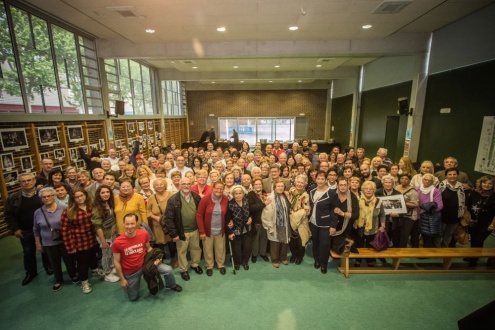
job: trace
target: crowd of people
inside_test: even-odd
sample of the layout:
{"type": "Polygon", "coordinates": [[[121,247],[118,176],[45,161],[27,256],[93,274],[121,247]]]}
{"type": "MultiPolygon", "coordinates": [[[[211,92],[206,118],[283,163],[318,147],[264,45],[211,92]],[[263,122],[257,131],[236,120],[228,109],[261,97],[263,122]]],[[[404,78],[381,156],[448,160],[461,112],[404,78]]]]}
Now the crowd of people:
{"type": "MultiPolygon", "coordinates": [[[[204,274],[200,264],[203,256],[207,276],[212,276],[215,267],[222,276],[226,274],[225,261],[229,253],[235,270],[246,270],[260,259],[277,267],[290,264],[300,265],[305,257],[307,245],[311,243],[314,268],[326,274],[331,250],[341,255],[370,245],[378,231],[386,232],[390,238],[390,247],[455,247],[454,233],[463,219],[469,214],[471,247],[481,247],[494,227],[495,207],[494,178],[487,175],[480,177],[473,186],[467,174],[459,170],[457,160],[451,156],[444,159],[444,170],[434,173],[433,162],[426,160],[421,163],[417,172],[410,159],[402,156],[396,164],[387,157],[387,149],[380,148],[372,159],[366,158],[364,148],[335,148],[329,153],[319,152],[318,145],[306,139],[292,144],[276,141],[262,149],[260,142],[251,148],[247,142],[237,141],[226,149],[216,148],[213,142],[205,142],[205,147],[179,149],[173,143],[166,150],[155,147],[147,160],[139,152],[139,139],[135,140],[132,151],[122,147],[120,159],[113,148],[105,159],[93,152],[90,156],[80,151],[88,170],[53,169],[53,160],[44,158],[40,174],[26,173],[18,175],[21,189],[9,196],[5,216],[12,232],[19,239],[23,248],[25,275],[21,285],[28,285],[37,275],[36,251],[41,252],[43,265],[47,273],[54,276],[53,292],[61,289],[63,283],[62,260],[72,283],[81,283],[82,293],[92,292],[89,274],[109,282],[120,281],[130,300],[139,298],[140,279],[144,277],[152,294],[164,286],[179,293],[183,288],[176,284],[173,269],[177,268],[183,281],[190,281],[189,271],[204,274]],[[399,213],[395,204],[384,196],[402,196],[405,203],[399,213]]],[[[376,260],[365,259],[368,267],[375,267],[376,260]]],[[[478,259],[468,259],[469,266],[476,266],[478,259]]],[[[361,260],[356,258],[353,266],[361,266],[361,260]]]]}

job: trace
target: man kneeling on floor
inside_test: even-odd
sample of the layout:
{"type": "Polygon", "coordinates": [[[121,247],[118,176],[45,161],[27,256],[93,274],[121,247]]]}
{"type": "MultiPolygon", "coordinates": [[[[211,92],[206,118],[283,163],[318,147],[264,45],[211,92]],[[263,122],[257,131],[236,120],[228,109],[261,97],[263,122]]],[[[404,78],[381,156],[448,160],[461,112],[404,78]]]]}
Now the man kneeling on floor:
{"type": "MultiPolygon", "coordinates": [[[[128,214],[124,216],[125,232],[116,239],[112,246],[112,250],[114,257],[115,268],[120,279],[121,283],[121,287],[127,291],[127,295],[130,300],[133,301],[138,300],[141,278],[143,274],[143,269],[146,254],[153,251],[149,243],[150,239],[146,230],[137,229],[138,217],[136,214],[128,214]]],[[[164,276],[166,287],[174,291],[178,292],[182,291],[182,287],[176,284],[174,276],[172,272],[172,267],[163,263],[161,258],[154,260],[154,262],[159,274],[164,276]]]]}

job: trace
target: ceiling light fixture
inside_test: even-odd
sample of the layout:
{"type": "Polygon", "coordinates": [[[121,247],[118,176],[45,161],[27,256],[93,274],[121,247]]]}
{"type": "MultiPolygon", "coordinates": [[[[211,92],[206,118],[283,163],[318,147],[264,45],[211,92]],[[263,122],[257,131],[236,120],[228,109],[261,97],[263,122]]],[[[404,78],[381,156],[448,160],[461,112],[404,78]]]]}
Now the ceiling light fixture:
{"type": "Polygon", "coordinates": [[[298,30],[298,26],[293,26],[289,27],[289,30],[294,31],[298,30]]]}
{"type": "Polygon", "coordinates": [[[149,28],[144,31],[147,33],[151,33],[149,34],[155,33],[155,30],[150,28],[149,28]]]}
{"type": "Polygon", "coordinates": [[[197,66],[193,66],[192,69],[197,69],[198,67],[197,66]]]}
{"type": "Polygon", "coordinates": [[[317,64],[316,67],[319,68],[323,66],[321,64],[317,64]]]}
{"type": "Polygon", "coordinates": [[[244,83],[244,81],[240,81],[240,83],[244,83]]]}
{"type": "Polygon", "coordinates": [[[270,79],[269,83],[273,83],[272,79],[271,81],[270,79]]]}
{"type": "Polygon", "coordinates": [[[210,82],[213,84],[215,84],[215,81],[210,82]]]}
{"type": "Polygon", "coordinates": [[[280,65],[276,65],[273,67],[277,68],[280,68],[280,65]]]}
{"type": "Polygon", "coordinates": [[[372,28],[372,25],[370,24],[365,24],[367,25],[363,25],[362,28],[364,29],[368,29],[372,28]]]}
{"type": "Polygon", "coordinates": [[[302,83],[302,80],[298,80],[298,83],[302,83]]]}
{"type": "Polygon", "coordinates": [[[225,32],[226,30],[226,28],[224,27],[218,27],[217,30],[219,32],[225,32]]]}
{"type": "Polygon", "coordinates": [[[236,65],[232,67],[234,68],[235,69],[239,68],[240,67],[236,65]]]}

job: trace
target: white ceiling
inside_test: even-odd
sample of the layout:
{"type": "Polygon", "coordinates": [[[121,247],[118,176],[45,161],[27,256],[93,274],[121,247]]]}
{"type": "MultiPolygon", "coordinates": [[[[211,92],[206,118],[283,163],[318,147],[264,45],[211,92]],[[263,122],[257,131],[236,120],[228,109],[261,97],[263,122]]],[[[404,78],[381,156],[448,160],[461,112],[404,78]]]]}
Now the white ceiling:
{"type": "Polygon", "coordinates": [[[384,1],[389,5],[408,4],[397,14],[382,14],[373,12],[385,2],[381,0],[25,0],[38,8],[98,37],[98,50],[101,57],[130,58],[141,59],[160,69],[160,77],[205,83],[266,83],[270,80],[280,83],[310,83],[357,76],[359,66],[384,56],[414,55],[425,51],[429,33],[493,2],[488,0],[398,0],[384,1]],[[136,16],[124,18],[116,9],[125,11],[136,16]],[[373,28],[366,30],[362,29],[363,24],[372,24],[373,28]],[[225,33],[215,31],[220,26],[226,27],[225,33]],[[148,28],[154,29],[156,33],[151,34],[144,32],[148,28]],[[296,31],[290,31],[289,27],[295,25],[300,28],[296,31]]]}

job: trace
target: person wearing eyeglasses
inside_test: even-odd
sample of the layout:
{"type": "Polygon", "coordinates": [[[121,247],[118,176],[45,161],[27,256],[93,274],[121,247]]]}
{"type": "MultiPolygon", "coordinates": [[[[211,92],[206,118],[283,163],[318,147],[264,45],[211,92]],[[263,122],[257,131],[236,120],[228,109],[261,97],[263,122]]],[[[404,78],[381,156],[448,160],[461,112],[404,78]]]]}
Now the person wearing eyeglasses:
{"type": "MultiPolygon", "coordinates": [[[[17,176],[22,189],[9,195],[4,215],[7,222],[12,233],[19,239],[23,249],[24,261],[24,267],[26,274],[22,281],[22,285],[28,285],[37,275],[36,246],[33,231],[33,218],[34,212],[42,206],[41,201],[36,191],[36,179],[33,173],[24,173],[17,176]]],[[[47,255],[43,253],[42,258],[43,265],[48,275],[53,274],[47,255]]]]}
{"type": "Polygon", "coordinates": [[[33,219],[33,229],[36,247],[36,251],[45,252],[49,259],[53,270],[55,283],[52,288],[55,293],[61,289],[63,281],[61,262],[63,260],[69,275],[73,283],[80,282],[76,273],[75,266],[72,258],[67,252],[62,240],[53,240],[52,235],[52,230],[60,230],[61,217],[63,212],[67,206],[56,203],[56,192],[54,188],[50,187],[45,187],[40,190],[38,194],[44,206],[35,211],[33,219]]]}

